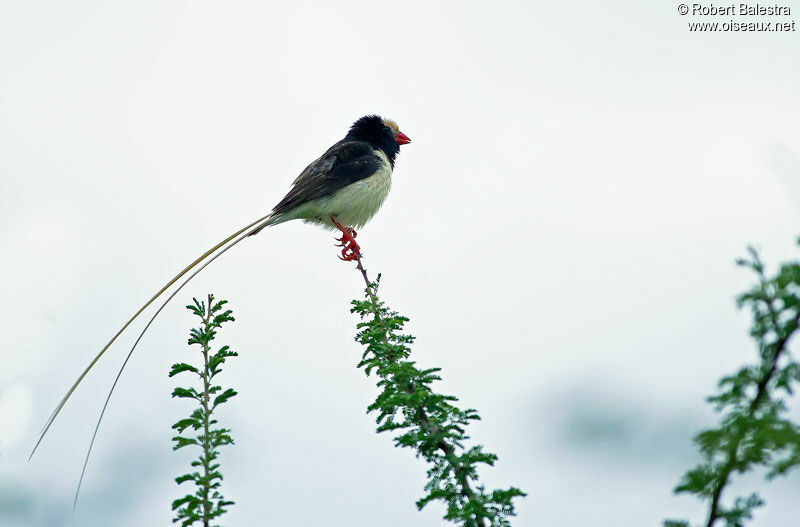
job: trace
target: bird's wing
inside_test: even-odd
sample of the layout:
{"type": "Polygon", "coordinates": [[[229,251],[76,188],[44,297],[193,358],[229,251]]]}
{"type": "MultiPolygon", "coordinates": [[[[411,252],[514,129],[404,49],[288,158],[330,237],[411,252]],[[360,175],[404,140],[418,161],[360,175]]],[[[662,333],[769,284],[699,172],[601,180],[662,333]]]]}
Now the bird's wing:
{"type": "Polygon", "coordinates": [[[378,154],[373,146],[363,141],[340,141],[319,158],[310,164],[296,179],[291,190],[273,209],[273,214],[279,214],[287,212],[306,202],[332,195],[336,191],[362,179],[369,177],[379,170],[385,163],[384,159],[378,154]]]}

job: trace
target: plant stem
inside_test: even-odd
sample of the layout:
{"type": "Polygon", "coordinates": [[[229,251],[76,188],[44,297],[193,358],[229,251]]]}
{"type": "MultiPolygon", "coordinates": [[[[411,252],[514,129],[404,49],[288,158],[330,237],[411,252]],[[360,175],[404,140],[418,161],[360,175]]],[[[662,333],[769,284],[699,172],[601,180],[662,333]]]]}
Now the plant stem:
{"type": "MultiPolygon", "coordinates": [[[[728,460],[722,470],[721,477],[715,487],[711,503],[706,527],[712,527],[719,518],[719,503],[722,491],[727,486],[730,475],[738,462],[738,448],[744,436],[744,431],[739,431],[728,452],[728,460]]],[[[777,368],[778,361],[787,347],[787,343],[793,332],[789,331],[775,342],[775,352],[771,359],[769,369],[758,383],[756,393],[748,408],[748,417],[753,418],[760,403],[767,395],[768,385],[777,368]]],[[[778,315],[774,305],[774,298],[767,296],[765,301],[772,325],[777,334],[780,335],[780,327],[778,315]]],[[[794,328],[800,324],[800,310],[793,321],[794,328]]]]}
{"type": "MultiPolygon", "coordinates": [[[[204,473],[203,498],[203,527],[209,527],[211,504],[209,500],[209,479],[210,467],[209,467],[211,452],[209,423],[210,419],[209,412],[209,394],[210,384],[208,364],[208,357],[210,350],[210,346],[207,342],[203,344],[203,353],[204,365],[202,377],[204,390],[202,402],[203,412],[203,428],[204,432],[203,443],[203,465],[204,473]]],[[[206,316],[202,321],[207,329],[210,325],[213,298],[209,294],[208,301],[208,306],[206,316]]]]}
{"type": "MultiPolygon", "coordinates": [[[[469,484],[468,477],[460,463],[456,461],[455,451],[453,447],[443,440],[438,440],[437,447],[441,450],[452,467],[457,479],[461,485],[461,495],[471,501],[476,497],[469,484]]],[[[368,278],[367,272],[362,263],[362,257],[360,253],[357,253],[357,264],[356,268],[361,272],[366,285],[366,290],[371,300],[373,314],[378,321],[382,321],[378,307],[378,299],[376,294],[372,288],[372,284],[368,278]]],[[[437,426],[431,424],[426,412],[423,408],[417,408],[417,416],[423,428],[432,435],[439,435],[440,431],[437,426]]],[[[479,527],[485,527],[486,525],[484,518],[477,518],[479,527]]],[[[414,393],[413,387],[409,385],[405,388],[408,393],[414,393]]],[[[384,334],[384,341],[387,345],[389,344],[387,336],[384,334]]]]}

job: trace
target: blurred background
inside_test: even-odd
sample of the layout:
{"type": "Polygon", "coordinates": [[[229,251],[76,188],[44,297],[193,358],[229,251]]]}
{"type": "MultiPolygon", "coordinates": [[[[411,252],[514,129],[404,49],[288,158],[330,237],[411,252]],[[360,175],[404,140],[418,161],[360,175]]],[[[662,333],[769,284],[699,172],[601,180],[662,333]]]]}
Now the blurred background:
{"type": "MultiPolygon", "coordinates": [[[[698,459],[690,437],[716,418],[703,402],[720,376],[755,358],[747,313],[736,311],[733,300],[754,278],[733,263],[753,243],[770,263],[796,257],[800,199],[800,82],[798,33],[693,33],[673,2],[405,2],[6,2],[0,18],[0,238],[2,345],[0,375],[0,524],[14,527],[168,525],[171,501],[187,492],[172,481],[187,468],[192,452],[171,453],[172,424],[191,406],[171,398],[170,364],[197,357],[184,343],[194,318],[182,306],[210,292],[229,300],[237,318],[216,339],[240,352],[221,380],[241,393],[220,412],[237,445],[223,450],[224,495],[236,501],[223,524],[441,526],[444,509],[438,502],[417,513],[413,502],[424,494],[425,464],[374,431],[374,416],[364,414],[378,390],[355,366],[361,355],[348,302],[362,294],[361,275],[337,258],[331,233],[290,222],[248,240],[210,266],[167,307],[135,353],[107,410],[76,511],[72,499],[92,428],[117,368],[142,325],[142,319],[107,353],[74,395],[31,462],[26,461],[41,425],[91,357],[156,289],[202,251],[272,208],[298,173],[367,112],[392,117],[413,141],[399,155],[387,204],[359,236],[370,274],[383,273],[382,297],[410,319],[418,364],[444,368],[438,388],[481,414],[470,435],[501,459],[480,474],[488,488],[518,486],[530,495],[519,503],[515,526],[659,525],[664,517],[703,519],[706,505],[670,490],[698,459]]],[[[731,494],[760,490],[767,502],[752,525],[785,527],[797,519],[798,474],[765,485],[758,475],[737,479],[731,494]]]]}

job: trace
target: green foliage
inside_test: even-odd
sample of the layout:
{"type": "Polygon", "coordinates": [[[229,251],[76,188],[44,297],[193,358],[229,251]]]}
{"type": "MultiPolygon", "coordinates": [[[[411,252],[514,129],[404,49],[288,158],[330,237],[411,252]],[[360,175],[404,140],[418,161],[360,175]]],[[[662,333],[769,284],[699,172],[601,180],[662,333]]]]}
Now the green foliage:
{"type": "Polygon", "coordinates": [[[462,410],[455,406],[456,397],[437,393],[430,388],[433,382],[440,379],[439,368],[420,369],[409,358],[414,337],[401,334],[407,318],[389,310],[377,296],[380,277],[366,289],[365,300],[353,300],[351,311],[359,314],[364,321],[359,323],[356,340],[367,347],[358,366],[365,369],[366,376],[375,373],[379,380],[377,384],[382,390],[375,402],[368,406],[368,412],[377,412],[377,432],[402,431],[394,439],[396,446],[411,448],[429,464],[426,495],[415,503],[420,510],[431,501],[442,500],[447,508],[444,518],[465,527],[498,527],[510,525],[508,517],[514,515],[513,498],[526,495],[515,487],[487,492],[483,486],[475,486],[478,464],[493,465],[497,458],[495,454],[487,452],[479,445],[466,449],[463,442],[469,438],[464,430],[470,421],[480,419],[475,409],[462,410]]]}
{"type": "Polygon", "coordinates": [[[223,391],[221,386],[212,384],[212,379],[221,372],[221,368],[227,358],[237,356],[228,346],[222,346],[214,353],[211,348],[211,344],[219,328],[226,322],[234,320],[231,310],[223,310],[226,300],[215,302],[213,295],[209,294],[207,304],[194,299],[194,304],[186,307],[202,320],[200,327],[191,330],[188,345],[200,345],[204,362],[200,368],[184,363],[174,364],[169,373],[170,377],[187,372],[195,374],[199,378],[200,389],[177,387],[172,392],[172,397],[193,399],[200,405],[193,410],[189,417],[181,419],[171,427],[180,435],[173,437],[173,451],[192,445],[200,447],[201,452],[197,459],[191,462],[191,467],[201,467],[198,471],[184,474],[176,478],[176,483],[194,482],[196,491],[173,501],[172,510],[177,511],[173,523],[180,523],[184,527],[200,522],[205,527],[210,525],[210,521],[222,515],[233,502],[226,500],[219,490],[223,476],[219,470],[220,464],[216,462],[221,446],[233,444],[229,429],[214,427],[218,422],[212,416],[217,406],[224,403],[238,393],[230,387],[223,391]],[[192,433],[184,435],[190,428],[192,433]]]}
{"type": "MultiPolygon", "coordinates": [[[[764,503],[757,493],[734,499],[732,505],[722,506],[721,495],[734,473],[744,473],[756,467],[765,467],[767,480],[784,474],[800,464],[800,426],[787,418],[787,402],[800,380],[800,365],[791,356],[788,345],[800,322],[800,262],[783,264],[774,276],[767,276],[764,265],[754,249],[749,248],[749,258],[738,261],[738,265],[750,268],[757,276],[758,282],[753,288],[737,297],[737,305],[750,307],[753,319],[750,334],[756,342],[759,355],[758,363],[747,365],[720,380],[718,393],[707,399],[721,416],[720,426],[700,432],[694,440],[705,460],[685,474],[675,489],[675,493],[691,493],[709,502],[708,527],[721,520],[725,527],[741,527],[751,518],[755,509],[764,503]]],[[[665,521],[665,527],[689,526],[689,522],[665,521]]]]}

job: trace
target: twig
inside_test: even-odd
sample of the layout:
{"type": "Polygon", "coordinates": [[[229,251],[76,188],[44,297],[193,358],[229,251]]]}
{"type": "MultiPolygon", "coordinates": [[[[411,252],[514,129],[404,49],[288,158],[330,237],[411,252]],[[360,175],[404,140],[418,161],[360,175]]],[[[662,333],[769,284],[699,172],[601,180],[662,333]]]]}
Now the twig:
{"type": "MultiPolygon", "coordinates": [[[[439,440],[437,444],[438,448],[444,453],[446,458],[453,467],[457,478],[462,488],[461,495],[470,500],[475,499],[475,494],[469,484],[468,477],[461,465],[454,460],[455,456],[455,451],[452,446],[447,443],[443,440],[439,440]]],[[[367,272],[362,263],[362,255],[357,252],[356,257],[357,264],[356,267],[361,273],[366,285],[366,291],[371,300],[373,314],[378,321],[383,322],[377,306],[378,299],[373,288],[373,284],[369,280],[367,272]]],[[[441,433],[438,427],[430,424],[430,421],[424,409],[420,408],[417,410],[419,421],[428,433],[435,436],[441,433]]],[[[480,527],[485,527],[486,525],[484,518],[478,519],[480,527]]],[[[407,393],[414,393],[413,387],[409,385],[406,388],[407,393]]],[[[384,334],[383,340],[389,346],[388,337],[384,334]]]]}
{"type": "MultiPolygon", "coordinates": [[[[709,511],[709,516],[705,527],[711,527],[719,518],[719,503],[723,489],[727,486],[729,478],[739,460],[737,453],[741,442],[744,437],[744,431],[740,431],[729,450],[729,456],[713,493],[709,511]]],[[[781,337],[775,344],[776,351],[771,361],[770,368],[760,380],[758,384],[756,393],[748,408],[747,417],[754,417],[760,403],[767,394],[767,387],[777,368],[778,361],[786,349],[791,333],[781,337]]],[[[774,298],[769,297],[765,302],[773,325],[776,331],[780,328],[778,317],[774,305],[774,298]]],[[[800,325],[800,310],[794,318],[794,327],[800,325]]]]}

